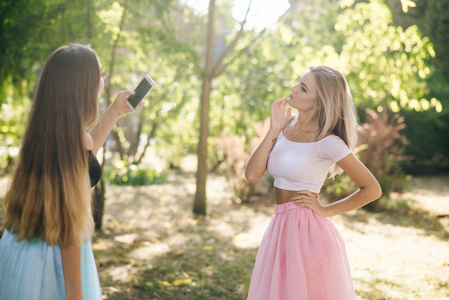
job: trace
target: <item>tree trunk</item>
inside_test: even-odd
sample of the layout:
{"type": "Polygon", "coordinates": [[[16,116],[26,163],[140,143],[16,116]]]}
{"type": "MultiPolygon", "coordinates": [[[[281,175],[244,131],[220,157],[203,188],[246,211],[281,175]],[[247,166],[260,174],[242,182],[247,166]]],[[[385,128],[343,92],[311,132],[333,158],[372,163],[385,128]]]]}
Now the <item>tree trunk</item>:
{"type": "Polygon", "coordinates": [[[193,212],[196,214],[205,215],[206,213],[206,185],[208,169],[207,164],[207,160],[208,156],[207,151],[207,141],[209,133],[209,103],[212,84],[213,79],[224,71],[228,64],[224,64],[224,60],[234,49],[238,41],[244,33],[244,28],[252,0],[249,1],[245,17],[241,24],[240,29],[236,35],[214,65],[213,59],[214,49],[214,41],[215,37],[214,28],[215,0],[210,0],[209,4],[208,21],[208,27],[206,45],[206,53],[205,70],[202,75],[202,87],[201,104],[200,135],[198,147],[198,160],[196,182],[196,192],[194,202],[193,212]]]}
{"type": "Polygon", "coordinates": [[[206,52],[205,71],[202,76],[203,81],[202,88],[200,122],[200,134],[198,148],[198,159],[196,183],[196,192],[194,202],[193,211],[195,214],[206,215],[206,185],[208,168],[207,170],[207,140],[209,132],[209,102],[211,87],[213,76],[213,61],[214,39],[214,22],[215,0],[210,0],[209,4],[208,27],[206,46],[206,52]]]}
{"type": "Polygon", "coordinates": [[[91,0],[86,0],[86,4],[87,12],[86,10],[87,28],[87,34],[89,41],[89,42],[93,48],[93,29],[91,15],[91,11],[92,5],[91,0]]]}
{"type": "Polygon", "coordinates": [[[97,185],[95,186],[93,194],[93,216],[95,224],[95,231],[101,231],[102,227],[102,219],[104,211],[105,189],[105,185],[104,180],[101,176],[101,178],[97,185]]]}
{"type": "MultiPolygon", "coordinates": [[[[95,187],[93,197],[93,214],[95,225],[95,231],[101,231],[102,225],[102,219],[104,211],[105,201],[105,183],[102,177],[100,181],[95,187]]],[[[124,25],[125,16],[127,10],[128,0],[125,0],[119,28],[119,32],[113,44],[111,52],[111,58],[109,76],[107,77],[111,78],[113,73],[115,60],[115,56],[119,38],[124,25]]],[[[111,87],[109,81],[105,85],[106,99],[105,99],[108,106],[111,104],[111,87]]],[[[106,160],[106,144],[103,147],[103,161],[101,165],[102,171],[106,160]]],[[[113,131],[112,133],[118,144],[118,146],[121,146],[117,133],[113,131]]]]}
{"type": "Polygon", "coordinates": [[[207,164],[207,140],[209,133],[209,101],[211,88],[212,78],[207,76],[203,76],[203,81],[201,101],[201,116],[200,135],[198,147],[198,161],[196,179],[196,191],[193,210],[195,214],[206,215],[206,185],[208,169],[207,164]]]}

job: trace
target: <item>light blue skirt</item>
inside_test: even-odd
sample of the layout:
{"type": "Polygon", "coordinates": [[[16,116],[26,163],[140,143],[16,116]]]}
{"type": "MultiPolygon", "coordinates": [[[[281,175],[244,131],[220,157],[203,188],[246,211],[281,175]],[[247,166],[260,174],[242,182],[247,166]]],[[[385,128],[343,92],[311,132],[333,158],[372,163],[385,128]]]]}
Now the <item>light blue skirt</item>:
{"type": "MultiPolygon", "coordinates": [[[[44,299],[48,300],[59,299],[66,299],[60,246],[49,247],[43,240],[39,239],[16,241],[16,236],[5,230],[0,241],[0,299],[17,300],[37,300],[44,299]]],[[[100,285],[96,266],[90,241],[81,246],[81,278],[83,299],[87,299],[98,300],[102,299],[100,285]]]]}

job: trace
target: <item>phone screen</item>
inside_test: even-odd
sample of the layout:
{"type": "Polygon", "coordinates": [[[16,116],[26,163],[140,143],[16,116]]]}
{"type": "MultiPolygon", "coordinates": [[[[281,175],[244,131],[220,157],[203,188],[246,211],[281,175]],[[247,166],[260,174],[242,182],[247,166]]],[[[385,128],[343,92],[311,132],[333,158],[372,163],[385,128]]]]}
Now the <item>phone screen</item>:
{"type": "Polygon", "coordinates": [[[147,94],[151,89],[154,86],[145,78],[142,79],[142,80],[136,88],[135,90],[135,94],[129,97],[128,102],[135,108],[147,94]]]}

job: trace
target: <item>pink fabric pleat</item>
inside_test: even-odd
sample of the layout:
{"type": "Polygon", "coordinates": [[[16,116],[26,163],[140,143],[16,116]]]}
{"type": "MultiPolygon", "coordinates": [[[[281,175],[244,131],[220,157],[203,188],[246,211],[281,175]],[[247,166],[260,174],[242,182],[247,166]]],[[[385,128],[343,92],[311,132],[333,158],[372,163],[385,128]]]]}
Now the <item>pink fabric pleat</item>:
{"type": "Polygon", "coordinates": [[[308,208],[298,206],[292,203],[285,203],[275,206],[275,213],[266,231],[257,254],[248,295],[248,300],[351,300],[356,298],[344,243],[337,229],[329,218],[322,217],[308,208]]]}

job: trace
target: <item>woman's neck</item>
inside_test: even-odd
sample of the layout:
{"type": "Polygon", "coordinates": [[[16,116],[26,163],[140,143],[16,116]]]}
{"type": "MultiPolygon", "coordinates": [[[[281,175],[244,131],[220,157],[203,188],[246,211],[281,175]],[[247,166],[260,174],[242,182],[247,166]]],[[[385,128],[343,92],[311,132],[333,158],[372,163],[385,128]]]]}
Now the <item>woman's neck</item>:
{"type": "Polygon", "coordinates": [[[319,127],[316,121],[313,117],[314,116],[304,116],[298,115],[297,117],[297,121],[293,124],[292,129],[297,132],[312,133],[313,133],[317,134],[319,131],[319,127]]]}

